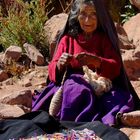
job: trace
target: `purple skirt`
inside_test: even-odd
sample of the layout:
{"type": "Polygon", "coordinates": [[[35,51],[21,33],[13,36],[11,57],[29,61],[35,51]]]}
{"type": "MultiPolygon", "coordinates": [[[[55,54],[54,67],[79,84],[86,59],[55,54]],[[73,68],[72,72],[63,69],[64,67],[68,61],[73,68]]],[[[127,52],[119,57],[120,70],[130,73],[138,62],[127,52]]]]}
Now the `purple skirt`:
{"type": "MultiPolygon", "coordinates": [[[[121,89],[114,86],[109,92],[103,94],[100,98],[95,95],[91,87],[82,77],[82,75],[78,74],[72,74],[69,78],[65,80],[65,82],[63,86],[63,96],[62,105],[60,110],[57,116],[59,120],[67,121],[84,122],[89,122],[97,120],[103,122],[103,123],[108,125],[112,125],[116,124],[116,115],[119,113],[123,113],[127,112],[132,111],[134,107],[132,95],[129,93],[121,89]]],[[[32,111],[43,110],[44,110],[48,111],[50,102],[53,96],[56,92],[60,86],[56,86],[55,83],[51,82],[44,90],[43,92],[36,94],[38,95],[33,96],[32,105],[32,111]]]]}

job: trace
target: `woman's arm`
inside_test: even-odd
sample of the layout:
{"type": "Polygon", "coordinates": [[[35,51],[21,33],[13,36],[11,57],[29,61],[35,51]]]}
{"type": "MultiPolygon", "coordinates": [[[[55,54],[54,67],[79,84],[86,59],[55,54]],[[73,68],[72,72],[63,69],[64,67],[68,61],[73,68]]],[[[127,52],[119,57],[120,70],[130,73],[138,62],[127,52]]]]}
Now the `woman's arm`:
{"type": "Polygon", "coordinates": [[[68,64],[70,61],[72,57],[72,55],[67,53],[66,53],[68,49],[68,43],[67,43],[69,38],[67,37],[69,36],[64,36],[61,40],[59,44],[55,55],[49,65],[48,68],[49,77],[50,81],[56,82],[63,74],[65,68],[68,64]]]}

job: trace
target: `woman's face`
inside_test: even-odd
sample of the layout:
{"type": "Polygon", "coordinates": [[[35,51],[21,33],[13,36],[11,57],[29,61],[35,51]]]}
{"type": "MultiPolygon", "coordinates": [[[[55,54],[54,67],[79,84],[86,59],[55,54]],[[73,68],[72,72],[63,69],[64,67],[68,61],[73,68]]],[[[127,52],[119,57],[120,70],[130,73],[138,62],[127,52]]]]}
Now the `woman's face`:
{"type": "Polygon", "coordinates": [[[82,30],[87,34],[91,34],[92,33],[96,30],[97,26],[97,20],[95,6],[94,8],[93,4],[81,4],[80,13],[79,11],[78,20],[79,22],[82,30]]]}

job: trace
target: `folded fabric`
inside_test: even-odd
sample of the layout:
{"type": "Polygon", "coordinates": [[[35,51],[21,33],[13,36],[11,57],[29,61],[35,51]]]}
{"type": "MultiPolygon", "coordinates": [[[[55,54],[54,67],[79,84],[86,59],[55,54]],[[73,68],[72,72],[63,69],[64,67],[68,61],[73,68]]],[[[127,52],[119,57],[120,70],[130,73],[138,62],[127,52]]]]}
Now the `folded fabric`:
{"type": "Polygon", "coordinates": [[[109,126],[107,126],[98,121],[92,122],[76,122],[64,121],[60,121],[56,120],[45,111],[35,111],[26,114],[14,119],[4,120],[0,120],[0,140],[10,140],[10,139],[14,140],[25,139],[35,137],[42,135],[48,134],[59,133],[63,132],[64,130],[66,131],[75,132],[72,134],[77,134],[77,132],[83,132],[79,130],[84,130],[85,128],[93,132],[95,132],[96,135],[104,140],[129,140],[127,136],[122,132],[119,130],[109,126]]]}

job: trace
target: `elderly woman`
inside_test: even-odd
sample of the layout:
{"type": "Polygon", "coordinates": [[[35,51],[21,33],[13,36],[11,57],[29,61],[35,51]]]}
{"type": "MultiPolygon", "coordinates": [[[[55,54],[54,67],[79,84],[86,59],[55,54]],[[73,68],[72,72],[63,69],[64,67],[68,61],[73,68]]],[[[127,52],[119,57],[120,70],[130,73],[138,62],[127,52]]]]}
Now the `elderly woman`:
{"type": "Polygon", "coordinates": [[[118,45],[118,39],[114,24],[108,13],[105,8],[102,0],[75,0],[71,9],[66,25],[64,29],[61,33],[58,40],[57,47],[55,54],[53,58],[48,67],[49,77],[50,82],[43,92],[38,94],[33,97],[32,111],[41,110],[49,110],[50,103],[53,96],[56,92],[60,86],[63,74],[67,69],[67,73],[63,87],[63,95],[61,107],[55,117],[61,120],[67,121],[84,122],[88,122],[97,120],[102,122],[108,125],[114,125],[117,123],[117,119],[118,114],[128,112],[134,110],[137,105],[136,102],[139,102],[138,98],[129,81],[124,70],[119,48],[118,45]],[[98,75],[106,78],[111,80],[112,84],[112,87],[109,91],[105,92],[99,97],[92,88],[90,84],[83,78],[84,73],[82,67],[86,64],[92,71],[96,71],[98,75]]]}

